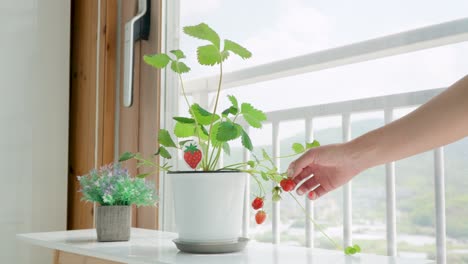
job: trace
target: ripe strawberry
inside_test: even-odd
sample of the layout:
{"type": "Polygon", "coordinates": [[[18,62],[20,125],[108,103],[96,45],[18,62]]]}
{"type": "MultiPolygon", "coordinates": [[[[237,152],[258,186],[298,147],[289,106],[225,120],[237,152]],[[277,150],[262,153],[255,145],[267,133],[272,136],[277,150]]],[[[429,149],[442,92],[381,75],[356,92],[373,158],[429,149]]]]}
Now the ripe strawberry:
{"type": "Polygon", "coordinates": [[[285,192],[289,192],[293,190],[295,190],[294,189],[296,185],[294,181],[292,179],[288,178],[289,179],[283,179],[280,183],[280,185],[285,192]]]}
{"type": "Polygon", "coordinates": [[[252,205],[252,206],[254,210],[259,210],[257,209],[263,208],[264,202],[263,198],[261,197],[257,197],[253,200],[252,205]]]}
{"type": "Polygon", "coordinates": [[[198,165],[202,158],[202,153],[195,145],[191,144],[188,146],[186,146],[186,150],[184,152],[184,159],[187,164],[193,169],[196,169],[197,165],[198,165]]]}
{"type": "Polygon", "coordinates": [[[257,224],[262,224],[265,220],[267,216],[265,212],[266,211],[261,210],[256,213],[255,218],[257,224]]]}

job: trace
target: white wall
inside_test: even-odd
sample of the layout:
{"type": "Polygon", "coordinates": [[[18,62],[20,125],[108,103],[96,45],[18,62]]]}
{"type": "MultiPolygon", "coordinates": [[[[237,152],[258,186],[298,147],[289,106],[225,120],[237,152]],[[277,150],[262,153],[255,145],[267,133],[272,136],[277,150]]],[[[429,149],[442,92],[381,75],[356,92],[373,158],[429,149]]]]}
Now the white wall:
{"type": "Polygon", "coordinates": [[[65,230],[66,220],[68,145],[69,70],[70,0],[0,0],[0,204],[0,263],[51,263],[51,251],[29,247],[15,240],[16,233],[58,230],[65,230]]]}

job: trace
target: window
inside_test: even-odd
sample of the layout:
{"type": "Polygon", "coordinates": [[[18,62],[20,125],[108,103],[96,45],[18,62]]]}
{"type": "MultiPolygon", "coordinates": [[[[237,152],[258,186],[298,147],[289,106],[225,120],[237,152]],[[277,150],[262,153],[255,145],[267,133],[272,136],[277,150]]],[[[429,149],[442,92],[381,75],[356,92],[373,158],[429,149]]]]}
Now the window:
{"type": "MultiPolygon", "coordinates": [[[[348,2],[313,1],[297,0],[290,1],[204,0],[197,1],[181,0],[181,26],[206,22],[219,32],[243,44],[253,52],[253,58],[246,61],[235,59],[226,63],[227,72],[315,52],[444,22],[465,18],[468,2],[462,0],[445,2],[416,0],[410,1],[397,0],[383,3],[369,0],[348,2]]],[[[237,87],[224,91],[222,95],[234,94],[242,101],[247,101],[268,112],[322,104],[446,87],[468,73],[468,58],[468,41],[314,72],[237,87]],[[289,90],[285,96],[285,86],[289,90]]],[[[433,154],[429,152],[396,163],[397,199],[397,242],[399,255],[427,258],[435,258],[433,154]]],[[[358,242],[370,253],[386,254],[385,220],[385,169],[381,166],[366,171],[354,180],[352,192],[353,198],[353,240],[358,242]]],[[[464,193],[467,171],[465,164],[468,160],[467,143],[466,139],[446,147],[447,245],[448,261],[453,264],[467,259],[468,226],[460,220],[468,217],[461,209],[468,199],[464,193]]],[[[342,238],[343,215],[342,192],[338,190],[315,202],[315,216],[318,221],[327,226],[327,233],[337,238],[342,238]]],[[[285,198],[281,205],[281,243],[304,246],[304,216],[298,208],[290,205],[293,201],[285,198]]],[[[323,144],[342,141],[341,116],[328,116],[314,119],[315,138],[323,144]]],[[[352,113],[351,126],[353,138],[384,124],[383,111],[365,113],[352,113]]],[[[294,141],[305,139],[304,120],[291,120],[280,124],[280,144],[281,154],[289,153],[289,145],[294,141]]],[[[192,72],[186,76],[187,80],[215,75],[218,69],[198,66],[194,60],[197,41],[181,34],[180,46],[187,54],[192,72]]],[[[271,151],[271,125],[267,125],[263,130],[251,130],[251,137],[257,148],[271,151]]],[[[251,235],[259,241],[271,241],[272,234],[269,224],[258,227],[252,222],[251,235]]],[[[225,158],[225,164],[243,157],[240,144],[232,144],[232,155],[225,158]]],[[[318,232],[314,244],[319,247],[330,247],[318,232]]],[[[408,113],[411,109],[396,109],[395,118],[408,113]]],[[[282,160],[281,166],[284,170],[291,160],[282,160]]],[[[227,101],[222,100],[220,108],[226,107],[227,101]]]]}

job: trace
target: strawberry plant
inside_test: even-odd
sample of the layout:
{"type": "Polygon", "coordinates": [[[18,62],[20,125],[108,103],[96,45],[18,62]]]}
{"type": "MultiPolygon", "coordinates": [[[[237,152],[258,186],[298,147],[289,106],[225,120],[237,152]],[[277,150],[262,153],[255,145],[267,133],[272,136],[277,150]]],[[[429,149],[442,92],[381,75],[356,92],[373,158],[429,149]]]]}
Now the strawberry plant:
{"type": "MultiPolygon", "coordinates": [[[[247,102],[239,102],[235,96],[228,95],[230,106],[220,112],[218,108],[223,79],[223,65],[230,56],[238,56],[243,59],[251,58],[252,53],[236,42],[226,39],[222,40],[216,32],[204,22],[198,25],[183,27],[183,33],[206,42],[197,48],[197,61],[202,65],[219,67],[219,78],[217,85],[213,110],[203,108],[199,103],[190,104],[185,89],[183,76],[192,69],[184,62],[185,54],[182,50],[173,50],[168,53],[162,53],[144,56],[144,61],[149,65],[158,69],[168,68],[177,74],[182,94],[188,108],[188,116],[174,116],[175,126],[171,132],[165,129],[160,129],[158,136],[158,149],[155,154],[166,159],[172,159],[171,150],[183,151],[185,160],[192,169],[204,171],[227,170],[243,171],[251,175],[259,187],[259,191],[252,203],[253,210],[257,210],[255,217],[256,223],[261,224],[265,221],[267,214],[263,209],[264,198],[266,194],[261,181],[274,181],[277,186],[272,189],[272,201],[279,201],[283,192],[287,193],[292,196],[303,209],[303,207],[292,193],[296,185],[292,179],[288,179],[286,172],[280,172],[273,161],[277,158],[284,158],[299,155],[311,148],[319,146],[317,141],[303,144],[294,143],[292,147],[294,154],[286,156],[272,158],[264,149],[262,153],[263,157],[259,158],[252,153],[253,160],[229,165],[219,168],[219,163],[222,151],[229,156],[230,150],[230,143],[235,140],[240,140],[243,147],[252,152],[254,148],[250,137],[243,125],[258,129],[262,128],[262,124],[267,120],[265,113],[247,102]],[[171,134],[177,138],[176,142],[171,134]]],[[[138,160],[140,166],[152,166],[164,171],[171,171],[171,167],[166,163],[161,165],[144,158],[139,154],[127,153],[122,154],[121,161],[133,158],[138,160]]],[[[361,249],[353,247],[345,250],[345,254],[355,254],[361,249]]],[[[335,245],[339,248],[338,244],[322,231],[325,236],[335,245]]],[[[322,230],[314,221],[310,219],[318,228],[316,229],[322,230]]],[[[145,174],[138,177],[146,177],[145,174]]]]}

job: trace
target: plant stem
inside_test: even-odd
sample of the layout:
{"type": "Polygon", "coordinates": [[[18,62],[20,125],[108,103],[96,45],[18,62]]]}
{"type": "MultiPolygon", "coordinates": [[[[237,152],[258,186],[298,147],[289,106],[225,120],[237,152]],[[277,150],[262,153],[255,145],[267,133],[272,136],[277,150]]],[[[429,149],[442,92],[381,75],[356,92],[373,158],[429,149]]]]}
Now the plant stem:
{"type": "Polygon", "coordinates": [[[321,226],[314,221],[306,211],[305,209],[295,196],[291,193],[289,193],[291,196],[293,198],[303,211],[304,213],[307,217],[314,225],[319,231],[323,235],[339,250],[343,250],[333,239],[326,234],[321,226]]]}
{"type": "Polygon", "coordinates": [[[216,165],[218,162],[221,155],[222,146],[221,146],[219,147],[218,148],[217,153],[213,162],[211,165],[211,166],[210,170],[214,170],[216,169],[216,165]]]}
{"type": "MultiPolygon", "coordinates": [[[[214,109],[209,129],[208,143],[207,150],[209,150],[210,146],[212,129],[214,118],[215,117],[219,99],[219,97],[221,89],[223,76],[223,72],[222,61],[220,63],[220,74],[217,92],[214,109]]],[[[204,168],[204,170],[209,170],[209,168],[204,168]]],[[[204,157],[206,158],[206,161],[208,161],[208,157],[204,157]]],[[[205,165],[206,167],[206,164],[205,165]]]]}
{"type": "MultiPolygon", "coordinates": [[[[200,128],[197,120],[192,108],[191,107],[186,94],[183,81],[182,76],[181,74],[178,74],[181,85],[183,95],[187,104],[189,111],[193,117],[195,121],[197,134],[199,144],[201,144],[201,139],[199,133],[200,128]]],[[[202,165],[203,167],[203,164],[202,165]]]]}

